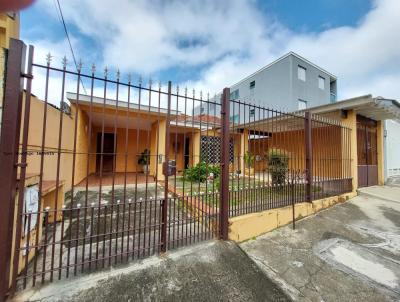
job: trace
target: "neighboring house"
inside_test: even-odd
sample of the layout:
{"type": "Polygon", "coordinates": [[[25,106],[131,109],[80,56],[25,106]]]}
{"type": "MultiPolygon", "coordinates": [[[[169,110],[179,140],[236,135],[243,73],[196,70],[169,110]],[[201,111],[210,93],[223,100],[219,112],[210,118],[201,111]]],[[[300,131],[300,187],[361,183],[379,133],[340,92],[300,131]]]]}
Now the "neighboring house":
{"type": "Polygon", "coordinates": [[[400,175],[400,155],[399,157],[400,151],[400,120],[387,120],[385,123],[385,150],[386,178],[393,176],[397,176],[400,175]]]}
{"type": "MultiPolygon", "coordinates": [[[[281,108],[288,112],[295,111],[331,103],[336,101],[337,89],[337,77],[313,63],[293,52],[291,52],[264,67],[237,83],[230,87],[231,100],[238,100],[257,105],[262,107],[277,108],[281,108]]],[[[219,109],[212,105],[207,106],[205,103],[195,108],[195,114],[208,114],[219,115],[219,109]]],[[[235,113],[231,107],[231,120],[239,121],[238,109],[235,113]]],[[[245,118],[251,120],[257,115],[255,111],[250,109],[250,111],[245,118]]],[[[241,111],[241,121],[244,121],[244,113],[241,111]]]]}
{"type": "Polygon", "coordinates": [[[3,105],[4,91],[5,67],[6,57],[9,46],[9,42],[10,38],[14,38],[19,39],[19,14],[10,12],[11,13],[0,13],[0,130],[1,128],[3,105]]]}
{"type": "MultiPolygon", "coordinates": [[[[398,156],[400,148],[400,141],[398,133],[400,130],[400,124],[390,119],[400,119],[400,103],[395,100],[367,95],[340,101],[330,104],[310,108],[311,113],[321,115],[344,122],[345,124],[353,129],[352,139],[356,142],[352,148],[353,156],[358,159],[356,163],[358,173],[354,173],[358,187],[362,187],[376,185],[383,185],[385,180],[385,160],[392,168],[399,167],[400,162],[398,156]],[[390,134],[386,138],[386,148],[385,145],[385,131],[385,123],[386,121],[386,128],[389,124],[390,134]]],[[[331,145],[337,147],[337,145],[333,144],[331,145]]]]}

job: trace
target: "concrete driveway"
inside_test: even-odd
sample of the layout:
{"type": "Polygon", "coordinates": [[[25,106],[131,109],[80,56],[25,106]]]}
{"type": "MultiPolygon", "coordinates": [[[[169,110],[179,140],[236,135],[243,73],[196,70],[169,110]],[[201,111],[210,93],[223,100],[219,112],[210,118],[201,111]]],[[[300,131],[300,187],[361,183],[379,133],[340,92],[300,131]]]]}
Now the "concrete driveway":
{"type": "Polygon", "coordinates": [[[321,212],[316,215],[297,222],[295,232],[290,226],[284,227],[267,234],[241,244],[241,248],[259,265],[267,275],[284,289],[293,300],[300,301],[400,301],[400,187],[372,187],[361,190],[360,195],[350,201],[321,212]]]}

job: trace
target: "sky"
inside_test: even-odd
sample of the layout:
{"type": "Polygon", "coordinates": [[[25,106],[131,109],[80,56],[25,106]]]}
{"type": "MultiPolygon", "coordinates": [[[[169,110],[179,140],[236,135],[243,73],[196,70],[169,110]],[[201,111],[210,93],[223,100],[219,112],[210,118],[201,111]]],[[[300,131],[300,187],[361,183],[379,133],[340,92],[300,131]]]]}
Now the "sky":
{"type": "MultiPolygon", "coordinates": [[[[83,64],[83,72],[88,73],[94,62],[98,74],[103,75],[103,70],[107,65],[109,77],[113,77],[119,69],[123,80],[130,74],[134,82],[140,79],[146,83],[150,80],[164,84],[169,80],[175,85],[212,94],[220,92],[223,88],[231,85],[290,51],[294,51],[338,77],[338,98],[343,99],[368,94],[390,98],[400,99],[400,0],[258,0],[205,0],[201,1],[175,0],[59,0],[71,39],[75,55],[83,64]]],[[[61,66],[62,56],[67,55],[69,69],[75,69],[67,41],[54,0],[37,0],[35,4],[21,12],[21,38],[28,44],[35,45],[35,62],[44,64],[47,52],[52,54],[52,65],[61,66]]],[[[38,72],[33,88],[40,97],[45,74],[38,72]]],[[[50,95],[59,95],[60,85],[50,85],[50,95]]],[[[76,90],[71,81],[71,85],[67,89],[76,90]]]]}

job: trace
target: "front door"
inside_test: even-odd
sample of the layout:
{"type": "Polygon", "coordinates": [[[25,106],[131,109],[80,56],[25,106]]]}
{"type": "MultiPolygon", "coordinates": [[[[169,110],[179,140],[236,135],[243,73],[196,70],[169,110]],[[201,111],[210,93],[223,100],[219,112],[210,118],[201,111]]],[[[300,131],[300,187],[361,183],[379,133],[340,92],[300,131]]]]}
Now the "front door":
{"type": "Polygon", "coordinates": [[[358,186],[361,187],[373,186],[378,184],[378,177],[377,154],[377,122],[371,119],[366,118],[362,116],[357,116],[357,136],[358,170],[358,186]]]}
{"type": "Polygon", "coordinates": [[[104,133],[103,146],[103,151],[102,148],[102,133],[98,133],[97,136],[97,145],[96,168],[96,172],[99,173],[102,165],[102,172],[112,172],[113,170],[113,166],[115,157],[114,144],[115,137],[113,133],[104,133]]]}

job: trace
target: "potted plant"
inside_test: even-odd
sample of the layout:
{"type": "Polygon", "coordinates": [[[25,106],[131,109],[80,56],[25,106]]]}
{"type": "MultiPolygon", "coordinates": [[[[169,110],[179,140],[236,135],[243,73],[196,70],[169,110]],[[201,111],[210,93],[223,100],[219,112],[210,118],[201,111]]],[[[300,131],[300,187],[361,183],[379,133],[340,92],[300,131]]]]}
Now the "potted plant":
{"type": "Polygon", "coordinates": [[[244,161],[246,166],[245,170],[245,174],[252,175],[254,174],[254,166],[255,157],[251,152],[247,151],[244,156],[244,161]]]}
{"type": "Polygon", "coordinates": [[[149,171],[150,157],[150,151],[147,149],[145,149],[141,154],[138,160],[138,164],[142,166],[143,171],[146,175],[149,171]]]}

